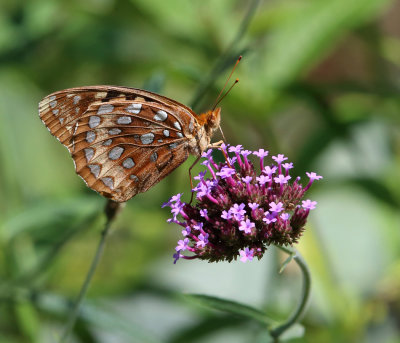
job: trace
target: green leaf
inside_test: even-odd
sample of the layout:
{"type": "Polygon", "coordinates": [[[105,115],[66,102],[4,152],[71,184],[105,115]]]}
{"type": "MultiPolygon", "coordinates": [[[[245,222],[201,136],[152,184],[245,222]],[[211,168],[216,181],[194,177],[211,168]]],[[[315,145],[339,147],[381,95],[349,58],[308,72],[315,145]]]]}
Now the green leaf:
{"type": "Polygon", "coordinates": [[[273,325],[274,321],[266,316],[263,312],[257,309],[250,306],[229,300],[211,296],[198,294],[185,294],[184,297],[194,302],[209,308],[253,319],[263,324],[268,326],[273,325]]]}
{"type": "Polygon", "coordinates": [[[38,342],[38,338],[37,340],[39,329],[39,324],[37,314],[34,308],[30,302],[26,301],[23,301],[15,303],[15,311],[18,322],[19,327],[21,331],[29,340],[29,341],[33,343],[38,342]]]}
{"type": "Polygon", "coordinates": [[[234,316],[230,314],[221,316],[220,315],[208,316],[198,321],[191,325],[180,327],[167,341],[167,343],[183,343],[190,342],[194,339],[197,341],[204,342],[213,334],[231,329],[237,329],[238,327],[246,325],[248,322],[241,317],[234,316]]]}
{"type": "Polygon", "coordinates": [[[279,271],[279,273],[282,273],[286,267],[293,259],[295,255],[296,254],[289,254],[289,255],[285,261],[283,263],[279,271]]]}
{"type": "MultiPolygon", "coordinates": [[[[159,343],[160,341],[148,332],[136,325],[123,316],[118,314],[110,307],[99,302],[83,301],[78,319],[96,327],[112,332],[118,333],[129,338],[129,342],[136,343],[159,343]]],[[[37,296],[35,300],[38,307],[43,310],[53,315],[64,316],[68,315],[70,309],[70,305],[65,298],[51,294],[43,294],[37,296]]]]}
{"type": "Polygon", "coordinates": [[[305,328],[300,324],[296,323],[285,331],[282,334],[279,338],[279,341],[282,342],[291,340],[303,337],[305,332],[305,328]]]}
{"type": "Polygon", "coordinates": [[[255,343],[273,343],[274,341],[274,339],[270,334],[269,330],[264,330],[258,335],[256,340],[255,343]]]}
{"type": "MultiPolygon", "coordinates": [[[[277,27],[271,33],[271,37],[266,50],[265,58],[266,62],[264,71],[258,72],[264,76],[261,80],[263,93],[267,89],[274,93],[286,86],[302,73],[307,70],[318,60],[348,31],[359,26],[383,8],[389,2],[385,0],[337,0],[325,1],[315,0],[287,17],[285,22],[277,27]]],[[[261,94],[265,99],[265,93],[261,94]]]]}

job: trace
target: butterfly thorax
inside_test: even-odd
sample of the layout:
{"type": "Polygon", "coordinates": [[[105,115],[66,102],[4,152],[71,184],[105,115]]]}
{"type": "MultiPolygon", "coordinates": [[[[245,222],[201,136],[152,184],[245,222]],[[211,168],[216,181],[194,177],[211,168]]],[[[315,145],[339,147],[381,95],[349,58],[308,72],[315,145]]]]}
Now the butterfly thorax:
{"type": "Polygon", "coordinates": [[[199,126],[195,133],[195,140],[193,140],[189,147],[189,153],[199,156],[204,151],[205,151],[210,144],[212,136],[215,130],[219,127],[220,123],[220,108],[216,108],[215,110],[211,110],[201,114],[196,117],[199,126]]]}

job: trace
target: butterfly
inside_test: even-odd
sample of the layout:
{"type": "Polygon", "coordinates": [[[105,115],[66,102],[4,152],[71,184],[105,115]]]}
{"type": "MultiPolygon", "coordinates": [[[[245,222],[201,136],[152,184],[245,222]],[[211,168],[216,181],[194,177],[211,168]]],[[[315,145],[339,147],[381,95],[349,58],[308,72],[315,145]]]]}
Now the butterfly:
{"type": "Polygon", "coordinates": [[[111,86],[90,86],[67,89],[50,94],[39,102],[39,116],[52,135],[56,137],[69,151],[73,159],[76,172],[91,189],[116,202],[125,202],[137,194],[144,192],[164,178],[187,159],[190,154],[199,157],[209,145],[214,131],[220,126],[220,108],[216,108],[205,113],[198,115],[188,107],[172,99],[147,91],[134,88],[111,86]]]}

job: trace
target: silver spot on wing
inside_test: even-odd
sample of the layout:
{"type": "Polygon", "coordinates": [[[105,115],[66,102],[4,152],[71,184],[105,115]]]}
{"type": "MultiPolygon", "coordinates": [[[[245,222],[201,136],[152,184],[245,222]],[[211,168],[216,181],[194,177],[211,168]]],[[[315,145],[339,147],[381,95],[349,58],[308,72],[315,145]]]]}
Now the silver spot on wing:
{"type": "Polygon", "coordinates": [[[77,95],[75,97],[74,95],[73,102],[74,106],[75,105],[80,101],[81,97],[82,96],[77,95]]]}
{"type": "Polygon", "coordinates": [[[132,103],[134,104],[130,104],[127,108],[126,106],[125,111],[126,111],[133,114],[138,114],[140,111],[142,107],[142,104],[132,103]]]}
{"type": "Polygon", "coordinates": [[[123,166],[124,167],[128,169],[132,168],[135,164],[132,158],[128,158],[124,160],[122,164],[123,166]]]}
{"type": "Polygon", "coordinates": [[[132,120],[130,116],[121,116],[123,117],[119,117],[117,120],[117,123],[120,124],[129,124],[133,121],[132,120]]]}
{"type": "Polygon", "coordinates": [[[109,130],[108,132],[109,133],[107,134],[114,135],[118,134],[122,132],[119,128],[113,128],[109,130]]]}
{"type": "Polygon", "coordinates": [[[89,126],[90,128],[94,128],[98,126],[99,125],[101,120],[100,117],[96,116],[90,116],[89,121],[89,126]]]}
{"type": "Polygon", "coordinates": [[[87,131],[86,136],[86,140],[88,143],[92,143],[95,140],[96,136],[95,132],[91,131],[87,131]]]}
{"type": "Polygon", "coordinates": [[[181,126],[179,122],[175,121],[177,122],[174,122],[174,127],[179,130],[181,130],[181,126]]]}
{"type": "Polygon", "coordinates": [[[110,150],[109,155],[108,155],[111,160],[115,160],[119,158],[122,154],[124,150],[124,148],[117,146],[110,150]]]}
{"type": "Polygon", "coordinates": [[[167,114],[165,111],[161,110],[160,110],[154,115],[153,119],[157,121],[164,121],[166,120],[168,115],[167,114]]]}
{"type": "Polygon", "coordinates": [[[159,155],[155,152],[153,152],[150,157],[150,159],[153,163],[154,162],[157,160],[158,156],[159,155]]]}
{"type": "Polygon", "coordinates": [[[94,154],[94,149],[92,148],[85,148],[84,151],[87,162],[88,162],[93,158],[94,154]]]}
{"type": "Polygon", "coordinates": [[[114,187],[114,183],[112,178],[110,177],[105,177],[100,180],[104,183],[104,185],[108,187],[112,190],[114,187]]]}
{"type": "Polygon", "coordinates": [[[99,108],[97,112],[97,114],[101,115],[104,114],[111,113],[113,111],[114,107],[112,104],[102,104],[99,108]]]}
{"type": "Polygon", "coordinates": [[[154,134],[152,133],[146,133],[148,134],[144,134],[140,136],[140,137],[142,144],[151,144],[153,142],[154,138],[154,134]]]}
{"type": "Polygon", "coordinates": [[[95,164],[93,165],[88,165],[89,169],[90,167],[91,173],[96,177],[94,178],[98,178],[98,177],[100,173],[101,168],[100,165],[95,164]]]}

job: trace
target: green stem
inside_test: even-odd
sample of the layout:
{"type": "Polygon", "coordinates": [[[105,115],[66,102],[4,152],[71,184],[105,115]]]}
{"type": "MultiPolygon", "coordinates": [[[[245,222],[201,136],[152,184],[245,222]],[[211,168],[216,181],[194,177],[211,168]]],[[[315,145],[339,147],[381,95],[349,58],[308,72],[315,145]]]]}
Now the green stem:
{"type": "Polygon", "coordinates": [[[293,258],[299,266],[303,276],[302,295],[299,303],[297,307],[291,316],[283,323],[273,329],[270,333],[275,339],[277,341],[280,335],[289,328],[293,325],[300,320],[303,315],[307,305],[309,299],[311,288],[311,275],[307,265],[305,261],[302,257],[298,251],[287,248],[283,246],[276,246],[280,249],[289,254],[294,256],[293,258]]]}
{"type": "Polygon", "coordinates": [[[74,326],[78,316],[81,304],[88,290],[91,281],[103,253],[106,240],[111,225],[114,218],[122,204],[108,200],[105,211],[107,218],[104,228],[101,233],[101,237],[95,255],[80,291],[78,297],[70,314],[62,336],[59,343],[67,342],[69,336],[74,326]]]}
{"type": "Polygon", "coordinates": [[[201,100],[207,91],[210,87],[215,81],[219,74],[225,70],[229,66],[239,57],[237,53],[235,53],[238,49],[239,42],[246,32],[260,2],[260,0],[253,0],[250,4],[248,9],[235,36],[225,51],[220,57],[209,74],[199,85],[196,92],[193,97],[192,101],[190,103],[190,107],[195,109],[199,104],[201,100]]]}

